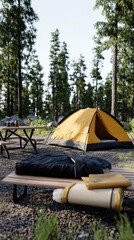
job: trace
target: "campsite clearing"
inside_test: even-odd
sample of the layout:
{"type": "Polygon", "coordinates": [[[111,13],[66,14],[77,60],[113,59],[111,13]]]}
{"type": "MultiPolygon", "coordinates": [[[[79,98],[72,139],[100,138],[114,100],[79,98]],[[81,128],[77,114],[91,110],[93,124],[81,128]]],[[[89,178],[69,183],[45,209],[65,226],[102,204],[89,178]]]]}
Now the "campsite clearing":
{"type": "MultiPolygon", "coordinates": [[[[110,236],[112,233],[116,234],[117,230],[115,224],[115,218],[119,218],[117,213],[108,209],[103,209],[92,207],[79,205],[75,206],[70,204],[63,205],[52,201],[52,194],[53,190],[50,188],[34,187],[32,186],[28,188],[28,195],[22,200],[18,204],[14,204],[12,200],[12,186],[7,184],[0,184],[0,201],[2,210],[0,216],[0,238],[4,240],[9,239],[14,235],[19,236],[19,239],[24,240],[24,239],[33,240],[33,230],[36,219],[36,215],[37,209],[39,209],[46,214],[51,214],[55,213],[58,219],[61,230],[64,235],[69,226],[74,227],[78,225],[81,226],[81,229],[86,232],[91,231],[89,226],[94,223],[95,219],[106,228],[107,228],[110,236]]],[[[130,165],[134,169],[134,149],[112,149],[110,150],[96,151],[90,152],[86,152],[85,155],[92,156],[98,156],[107,160],[111,162],[115,166],[119,165],[128,168],[130,165]]],[[[0,159],[0,164],[1,170],[0,175],[0,179],[2,179],[13,171],[14,171],[14,167],[17,162],[28,157],[35,156],[35,154],[29,152],[29,148],[26,152],[18,150],[16,151],[10,151],[10,159],[2,157],[0,159]]],[[[64,148],[52,146],[46,146],[42,141],[39,145],[39,154],[41,155],[47,152],[50,153],[50,152],[59,153],[64,152],[69,154],[78,155],[76,154],[84,155],[81,151],[73,149],[64,148]]],[[[126,214],[131,223],[134,218],[134,193],[129,191],[129,192],[126,191],[123,205],[124,207],[122,214],[126,214]]]]}

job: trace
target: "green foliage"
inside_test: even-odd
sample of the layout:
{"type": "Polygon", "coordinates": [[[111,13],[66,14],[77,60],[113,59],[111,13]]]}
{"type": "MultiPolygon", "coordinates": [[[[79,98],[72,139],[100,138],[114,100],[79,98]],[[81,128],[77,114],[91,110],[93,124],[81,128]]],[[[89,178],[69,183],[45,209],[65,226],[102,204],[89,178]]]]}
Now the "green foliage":
{"type": "Polygon", "coordinates": [[[69,228],[65,230],[64,235],[60,230],[60,229],[58,225],[58,220],[56,216],[57,215],[51,214],[53,215],[48,215],[41,210],[37,212],[37,218],[34,231],[35,240],[57,240],[61,239],[66,240],[75,240],[79,238],[85,240],[89,239],[89,235],[95,240],[132,240],[133,238],[133,223],[131,224],[129,220],[125,214],[124,215],[120,215],[118,219],[116,219],[116,226],[117,232],[118,233],[114,234],[115,233],[109,234],[108,230],[101,225],[101,222],[99,222],[95,220],[93,224],[90,226],[91,232],[88,233],[90,234],[83,234],[82,227],[83,226],[75,224],[75,227],[69,227],[69,228]],[[83,236],[82,238],[79,236],[83,236]]]}
{"type": "Polygon", "coordinates": [[[134,152],[132,151],[130,151],[126,153],[125,152],[123,153],[119,153],[116,155],[118,160],[119,160],[117,164],[118,167],[128,168],[132,169],[130,168],[134,168],[134,160],[133,162],[134,156],[134,152]]]}
{"type": "Polygon", "coordinates": [[[0,36],[1,34],[0,49],[1,60],[0,62],[2,71],[1,72],[0,86],[2,84],[3,93],[1,91],[3,102],[2,106],[7,116],[10,116],[18,112],[19,117],[24,116],[31,109],[28,109],[29,105],[29,99],[30,95],[29,92],[30,82],[28,77],[29,71],[32,67],[32,61],[34,57],[35,52],[34,47],[36,35],[36,29],[33,24],[38,18],[31,6],[31,1],[27,0],[11,0],[2,0],[2,7],[0,13],[0,36]]]}
{"type": "MultiPolygon", "coordinates": [[[[134,17],[134,5],[132,0],[128,2],[123,1],[115,1],[111,0],[107,1],[96,0],[95,8],[100,8],[105,18],[103,22],[98,21],[95,25],[97,30],[97,33],[95,37],[96,41],[96,49],[100,54],[104,51],[112,47],[112,77],[111,75],[112,84],[111,105],[109,105],[107,109],[111,106],[111,111],[114,116],[121,115],[123,122],[131,116],[133,107],[133,77],[134,73],[133,62],[134,57],[133,44],[133,25],[132,20],[134,17]]],[[[101,54],[98,60],[102,60],[100,58],[101,54]]],[[[98,70],[99,68],[95,69],[98,70]]]]}
{"type": "Polygon", "coordinates": [[[0,214],[3,214],[1,213],[5,211],[7,207],[5,201],[4,200],[0,202],[0,214]]]}
{"type": "Polygon", "coordinates": [[[121,121],[121,123],[126,131],[129,131],[127,132],[131,131],[131,123],[126,123],[128,122],[121,121]]]}
{"type": "Polygon", "coordinates": [[[33,126],[42,126],[45,128],[41,129],[36,129],[34,133],[36,135],[44,136],[51,131],[51,127],[48,127],[47,124],[48,124],[45,120],[40,117],[35,118],[37,119],[30,121],[32,120],[27,120],[24,122],[28,125],[33,126]]]}
{"type": "Polygon", "coordinates": [[[118,220],[116,219],[117,234],[111,234],[111,237],[109,234],[107,230],[105,229],[99,224],[95,221],[94,225],[92,226],[92,230],[94,235],[94,239],[97,240],[132,240],[133,238],[133,227],[130,223],[129,219],[128,219],[127,215],[123,214],[125,215],[120,215],[120,216],[118,220]]]}
{"type": "Polygon", "coordinates": [[[134,119],[133,119],[129,122],[125,122],[121,121],[122,124],[125,130],[131,133],[132,136],[134,136],[134,119]]]}
{"type": "Polygon", "coordinates": [[[43,78],[42,67],[39,62],[38,59],[34,59],[32,69],[31,67],[30,73],[28,77],[29,80],[30,78],[30,85],[29,94],[30,106],[31,112],[36,112],[37,114],[37,116],[44,116],[43,101],[43,96],[44,92],[43,89],[44,85],[43,82],[43,78]]]}
{"type": "Polygon", "coordinates": [[[99,223],[95,221],[93,225],[92,224],[91,228],[93,232],[94,238],[96,240],[112,240],[113,238],[113,236],[109,236],[109,234],[106,229],[103,228],[100,223],[99,223]]]}
{"type": "Polygon", "coordinates": [[[11,240],[22,240],[22,238],[18,235],[20,234],[15,233],[17,234],[14,234],[11,236],[11,240]]]}
{"type": "Polygon", "coordinates": [[[115,221],[117,222],[118,235],[116,239],[121,240],[125,240],[123,239],[128,240],[132,240],[133,238],[133,229],[126,215],[124,214],[125,215],[121,215],[119,220],[115,221]]]}
{"type": "Polygon", "coordinates": [[[68,68],[69,63],[68,58],[67,44],[63,41],[62,47],[59,38],[59,31],[57,28],[56,31],[51,34],[51,40],[50,59],[50,69],[48,85],[51,93],[51,94],[47,96],[52,96],[46,99],[49,99],[49,104],[50,108],[49,111],[51,111],[51,119],[56,120],[57,120],[59,115],[63,113],[66,114],[70,112],[70,88],[68,80],[68,74],[69,66],[68,68]]]}
{"type": "MultiPolygon", "coordinates": [[[[73,71],[72,69],[71,79],[72,95],[72,109],[83,108],[86,104],[87,106],[87,101],[89,98],[87,100],[86,87],[86,67],[84,58],[81,54],[78,60],[79,61],[73,61],[72,66],[73,71]]],[[[88,102],[88,106],[90,103],[91,102],[88,102]]],[[[89,85],[88,86],[89,88],[89,85]]]]}
{"type": "Polygon", "coordinates": [[[35,237],[35,240],[55,240],[53,239],[57,240],[60,239],[59,235],[59,231],[57,219],[55,215],[52,215],[48,216],[48,215],[43,213],[42,211],[38,211],[37,219],[34,233],[35,237]]]}
{"type": "Polygon", "coordinates": [[[130,157],[134,157],[134,152],[132,151],[129,152],[124,154],[124,153],[117,154],[117,157],[121,160],[126,160],[127,161],[130,157]]]}
{"type": "MultiPolygon", "coordinates": [[[[63,113],[66,115],[71,111],[79,107],[94,107],[98,105],[105,110],[111,111],[111,107],[117,109],[117,113],[124,122],[132,117],[133,101],[133,84],[134,66],[133,61],[134,57],[133,44],[133,31],[134,5],[131,0],[125,1],[115,1],[111,0],[107,1],[96,0],[96,8],[101,8],[103,14],[105,18],[104,22],[96,22],[96,34],[94,39],[96,44],[94,51],[95,54],[92,69],[92,76],[94,83],[92,87],[89,79],[87,80],[85,72],[87,67],[85,66],[84,56],[80,56],[80,59],[73,61],[73,69],[70,69],[71,65],[69,61],[69,57],[67,45],[64,41],[61,45],[59,38],[60,33],[58,29],[52,33],[50,51],[50,70],[49,74],[48,85],[44,84],[43,74],[43,70],[38,60],[34,46],[36,35],[36,29],[33,24],[38,18],[31,6],[31,1],[27,0],[18,1],[16,0],[2,0],[2,6],[0,14],[0,68],[0,116],[10,116],[18,113],[19,117],[25,116],[32,112],[36,112],[37,116],[41,116],[49,120],[57,120],[58,116],[63,113]],[[104,84],[101,74],[103,64],[103,52],[108,49],[115,47],[117,47],[117,63],[115,60],[114,74],[110,73],[104,84]],[[114,84],[114,93],[111,89],[113,89],[114,84]],[[46,88],[44,93],[44,86],[46,88]]],[[[112,110],[112,114],[116,115],[116,111],[112,110]]],[[[130,127],[124,123],[127,130],[130,127]]],[[[112,63],[114,62],[112,57],[112,63]]]]}
{"type": "Polygon", "coordinates": [[[133,118],[130,122],[131,130],[133,134],[134,132],[134,120],[133,118]]]}

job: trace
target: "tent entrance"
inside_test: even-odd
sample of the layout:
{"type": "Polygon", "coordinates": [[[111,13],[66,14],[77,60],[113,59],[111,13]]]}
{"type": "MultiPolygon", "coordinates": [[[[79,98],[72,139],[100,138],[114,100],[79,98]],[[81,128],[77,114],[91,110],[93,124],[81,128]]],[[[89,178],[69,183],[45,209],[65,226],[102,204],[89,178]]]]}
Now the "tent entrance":
{"type": "Polygon", "coordinates": [[[101,140],[118,140],[110,134],[106,128],[102,121],[96,113],[95,128],[95,133],[97,137],[101,140]]]}

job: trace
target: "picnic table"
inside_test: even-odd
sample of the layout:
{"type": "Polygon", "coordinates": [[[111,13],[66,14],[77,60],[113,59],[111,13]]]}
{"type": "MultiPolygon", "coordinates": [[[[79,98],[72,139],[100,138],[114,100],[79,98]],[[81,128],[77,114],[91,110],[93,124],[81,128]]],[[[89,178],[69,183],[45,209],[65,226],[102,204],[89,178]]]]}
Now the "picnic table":
{"type": "MultiPolygon", "coordinates": [[[[37,153],[37,147],[36,140],[33,136],[36,129],[42,129],[45,127],[43,126],[0,126],[0,139],[1,141],[5,141],[5,145],[7,141],[13,138],[13,136],[17,137],[20,141],[20,148],[21,148],[25,149],[28,144],[29,143],[33,148],[36,153],[37,153]],[[24,141],[24,145],[22,147],[22,141],[24,141]],[[23,131],[20,131],[21,130],[23,131]]],[[[11,148],[13,149],[17,148],[15,147],[11,148]]]]}

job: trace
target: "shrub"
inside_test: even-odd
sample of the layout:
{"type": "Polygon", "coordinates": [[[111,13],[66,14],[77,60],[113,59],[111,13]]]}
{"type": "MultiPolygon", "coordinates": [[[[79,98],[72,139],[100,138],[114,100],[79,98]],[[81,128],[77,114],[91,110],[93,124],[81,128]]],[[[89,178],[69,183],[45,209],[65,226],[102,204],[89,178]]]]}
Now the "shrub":
{"type": "Polygon", "coordinates": [[[131,130],[134,135],[134,120],[133,118],[130,122],[131,130]]]}
{"type": "Polygon", "coordinates": [[[35,240],[51,240],[55,239],[56,240],[60,239],[59,235],[58,222],[56,216],[54,215],[47,216],[47,214],[43,214],[43,212],[42,211],[38,211],[37,215],[37,219],[34,233],[35,237],[35,240]]]}
{"type": "Polygon", "coordinates": [[[129,131],[127,132],[131,131],[131,124],[126,122],[121,121],[121,123],[126,131],[129,131]]]}
{"type": "Polygon", "coordinates": [[[37,219],[34,232],[35,240],[57,240],[61,239],[68,240],[82,239],[85,240],[90,238],[88,237],[92,237],[89,239],[98,240],[132,240],[133,238],[133,227],[130,223],[126,215],[120,215],[117,221],[117,218],[116,221],[116,225],[117,231],[116,235],[112,233],[110,236],[109,233],[102,225],[101,227],[101,223],[96,221],[95,219],[94,224],[90,225],[91,233],[89,229],[89,233],[85,234],[82,230],[82,226],[78,225],[78,227],[76,224],[76,228],[72,228],[66,229],[66,236],[61,234],[60,228],[59,228],[58,224],[58,220],[55,215],[49,215],[49,216],[41,211],[39,211],[37,215],[37,219]]]}
{"type": "Polygon", "coordinates": [[[43,119],[39,117],[37,118],[36,119],[31,121],[32,120],[27,120],[24,122],[28,125],[33,126],[43,126],[43,130],[42,128],[40,129],[36,129],[35,131],[35,135],[39,135],[44,136],[50,132],[51,130],[51,128],[47,126],[47,122],[43,119]]]}

